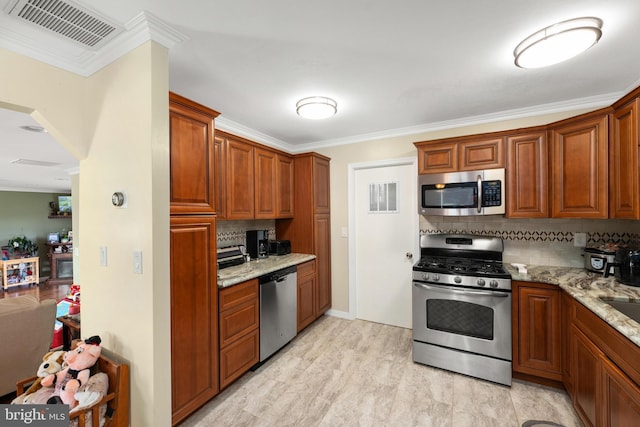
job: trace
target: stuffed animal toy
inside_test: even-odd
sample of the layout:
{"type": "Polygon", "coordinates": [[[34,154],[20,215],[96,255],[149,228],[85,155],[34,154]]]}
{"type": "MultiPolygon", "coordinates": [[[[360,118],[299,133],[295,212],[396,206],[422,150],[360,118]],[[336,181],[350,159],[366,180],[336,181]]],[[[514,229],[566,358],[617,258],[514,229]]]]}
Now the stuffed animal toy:
{"type": "Polygon", "coordinates": [[[43,361],[39,366],[37,372],[37,378],[26,391],[15,399],[11,404],[22,403],[27,403],[32,395],[42,388],[41,382],[43,378],[51,374],[55,374],[63,369],[63,364],[65,352],[63,351],[52,351],[47,353],[43,357],[43,361]]]}
{"type": "Polygon", "coordinates": [[[55,374],[46,376],[41,382],[43,386],[55,385],[55,391],[46,403],[50,404],[67,404],[71,410],[78,404],[75,398],[75,392],[83,385],[87,383],[91,374],[91,369],[97,361],[101,353],[101,340],[99,336],[93,336],[80,343],[75,349],[65,353],[65,362],[67,366],[61,371],[55,374]]]}

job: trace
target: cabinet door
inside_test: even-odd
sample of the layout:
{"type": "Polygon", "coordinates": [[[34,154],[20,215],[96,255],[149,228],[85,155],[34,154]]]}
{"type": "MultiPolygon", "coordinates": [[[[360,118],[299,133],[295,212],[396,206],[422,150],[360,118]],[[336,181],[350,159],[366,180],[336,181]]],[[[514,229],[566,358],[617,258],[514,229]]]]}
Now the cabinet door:
{"type": "Polygon", "coordinates": [[[640,388],[614,364],[607,359],[602,361],[603,369],[603,421],[602,426],[607,427],[636,426],[640,424],[640,388]]]}
{"type": "Polygon", "coordinates": [[[314,321],[316,319],[315,308],[315,298],[316,280],[315,261],[310,261],[298,266],[297,273],[297,331],[299,332],[314,321]]]}
{"type": "Polygon", "coordinates": [[[227,187],[226,219],[254,219],[254,147],[247,143],[230,138],[227,138],[226,151],[226,175],[227,187]]]}
{"type": "Polygon", "coordinates": [[[424,174],[437,173],[456,172],[458,169],[458,148],[456,143],[442,143],[432,144],[425,142],[416,145],[418,149],[418,174],[424,174]]]}
{"type": "Polygon", "coordinates": [[[172,214],[204,214],[215,213],[214,178],[214,149],[213,145],[214,125],[214,119],[218,113],[170,92],[169,112],[170,118],[170,210],[172,214]]]}
{"type": "Polygon", "coordinates": [[[507,207],[506,216],[513,218],[535,218],[548,217],[549,213],[548,206],[548,158],[546,132],[541,131],[535,133],[515,136],[507,138],[507,165],[506,169],[507,187],[507,207]]]}
{"type": "Polygon", "coordinates": [[[598,117],[565,123],[551,130],[552,139],[551,144],[552,217],[561,218],[608,218],[608,115],[602,115],[598,117]]]}
{"type": "Polygon", "coordinates": [[[220,379],[221,389],[223,389],[245,373],[259,361],[259,330],[256,329],[222,349],[220,353],[220,379]]]}
{"type": "Polygon", "coordinates": [[[226,219],[226,164],[225,139],[216,135],[214,138],[214,148],[215,170],[215,174],[214,179],[215,183],[214,187],[215,193],[215,204],[217,216],[217,219],[226,219]]]}
{"type": "Polygon", "coordinates": [[[315,215],[314,222],[314,242],[316,258],[317,276],[316,309],[316,316],[320,316],[331,307],[331,269],[330,238],[330,218],[328,214],[326,215],[315,215]]]}
{"type": "Polygon", "coordinates": [[[328,214],[330,211],[330,164],[329,159],[318,156],[313,156],[313,189],[314,213],[319,214],[328,214]]]}
{"type": "Polygon", "coordinates": [[[523,285],[519,282],[514,286],[517,293],[517,337],[514,355],[514,370],[521,372],[559,381],[562,380],[560,316],[560,290],[544,287],[534,287],[523,285]]]}
{"type": "Polygon", "coordinates": [[[574,326],[572,329],[572,343],[573,387],[574,393],[573,400],[576,411],[584,424],[588,426],[593,426],[600,425],[599,421],[601,418],[601,368],[601,363],[603,356],[600,350],[579,330],[574,326]]]}
{"type": "Polygon", "coordinates": [[[485,140],[475,141],[464,141],[460,142],[458,147],[459,163],[459,171],[472,170],[490,169],[497,168],[504,168],[505,161],[504,138],[498,137],[485,140]]]}
{"type": "Polygon", "coordinates": [[[611,182],[610,205],[610,218],[640,219],[640,203],[638,157],[638,146],[640,142],[638,136],[639,119],[638,114],[640,100],[636,99],[613,112],[612,117],[612,133],[610,157],[610,176],[611,182]]]}
{"type": "Polygon", "coordinates": [[[258,219],[272,219],[276,217],[276,174],[277,168],[276,153],[271,151],[260,148],[255,148],[255,218],[258,219]]]}
{"type": "Polygon", "coordinates": [[[173,426],[182,420],[218,393],[218,328],[216,254],[216,230],[214,217],[174,217],[170,219],[170,285],[172,417],[173,426]]]}
{"type": "Polygon", "coordinates": [[[276,194],[276,218],[292,218],[294,213],[294,165],[292,157],[279,154],[277,156],[276,181],[277,185],[276,194]]]}

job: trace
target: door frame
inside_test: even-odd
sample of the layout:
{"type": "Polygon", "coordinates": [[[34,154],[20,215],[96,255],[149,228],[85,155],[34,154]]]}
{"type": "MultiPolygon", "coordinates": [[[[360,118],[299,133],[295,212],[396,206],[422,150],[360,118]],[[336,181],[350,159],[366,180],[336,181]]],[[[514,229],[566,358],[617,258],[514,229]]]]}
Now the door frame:
{"type": "MultiPolygon", "coordinates": [[[[356,209],[354,205],[355,195],[355,175],[358,170],[410,165],[413,167],[414,171],[416,186],[417,186],[418,171],[417,166],[417,157],[405,157],[407,158],[388,159],[376,161],[353,163],[348,163],[348,255],[349,263],[348,267],[349,273],[348,281],[349,287],[349,319],[356,319],[357,309],[356,301],[357,297],[356,280],[356,241],[357,237],[355,232],[356,228],[356,209]]],[[[412,220],[413,224],[415,239],[412,250],[415,258],[416,250],[419,250],[419,216],[416,210],[412,220]]],[[[411,197],[417,198],[416,191],[411,197]]],[[[408,287],[412,283],[407,283],[408,287]]]]}

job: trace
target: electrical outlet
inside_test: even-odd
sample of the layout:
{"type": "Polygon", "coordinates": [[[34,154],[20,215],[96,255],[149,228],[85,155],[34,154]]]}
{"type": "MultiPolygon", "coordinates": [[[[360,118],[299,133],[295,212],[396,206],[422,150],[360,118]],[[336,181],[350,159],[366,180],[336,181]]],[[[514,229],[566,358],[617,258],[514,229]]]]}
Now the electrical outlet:
{"type": "Polygon", "coordinates": [[[573,239],[574,241],[574,246],[577,247],[586,247],[586,243],[587,239],[586,237],[586,233],[574,233],[573,239]]]}
{"type": "Polygon", "coordinates": [[[100,265],[106,267],[108,264],[107,251],[107,247],[105,246],[100,246],[99,251],[100,249],[100,265]]]}
{"type": "Polygon", "coordinates": [[[134,251],[133,254],[133,273],[138,274],[142,274],[142,251],[134,251]]]}
{"type": "Polygon", "coordinates": [[[348,228],[346,227],[341,227],[341,237],[345,238],[348,237],[348,228]]]}

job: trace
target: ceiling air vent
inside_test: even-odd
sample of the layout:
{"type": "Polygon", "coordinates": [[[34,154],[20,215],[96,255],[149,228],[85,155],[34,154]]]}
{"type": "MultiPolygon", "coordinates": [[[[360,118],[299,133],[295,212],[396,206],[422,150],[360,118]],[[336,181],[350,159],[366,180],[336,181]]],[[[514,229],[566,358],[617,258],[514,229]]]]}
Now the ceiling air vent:
{"type": "Polygon", "coordinates": [[[10,161],[11,162],[9,163],[23,165],[36,166],[41,166],[46,167],[57,166],[61,164],[59,163],[37,160],[25,159],[17,159],[10,161]]]}
{"type": "Polygon", "coordinates": [[[9,15],[52,32],[66,39],[80,44],[85,47],[96,49],[106,43],[122,31],[120,27],[107,21],[96,13],[78,4],[68,0],[63,1],[57,0],[17,0],[8,9],[9,15]]]}

